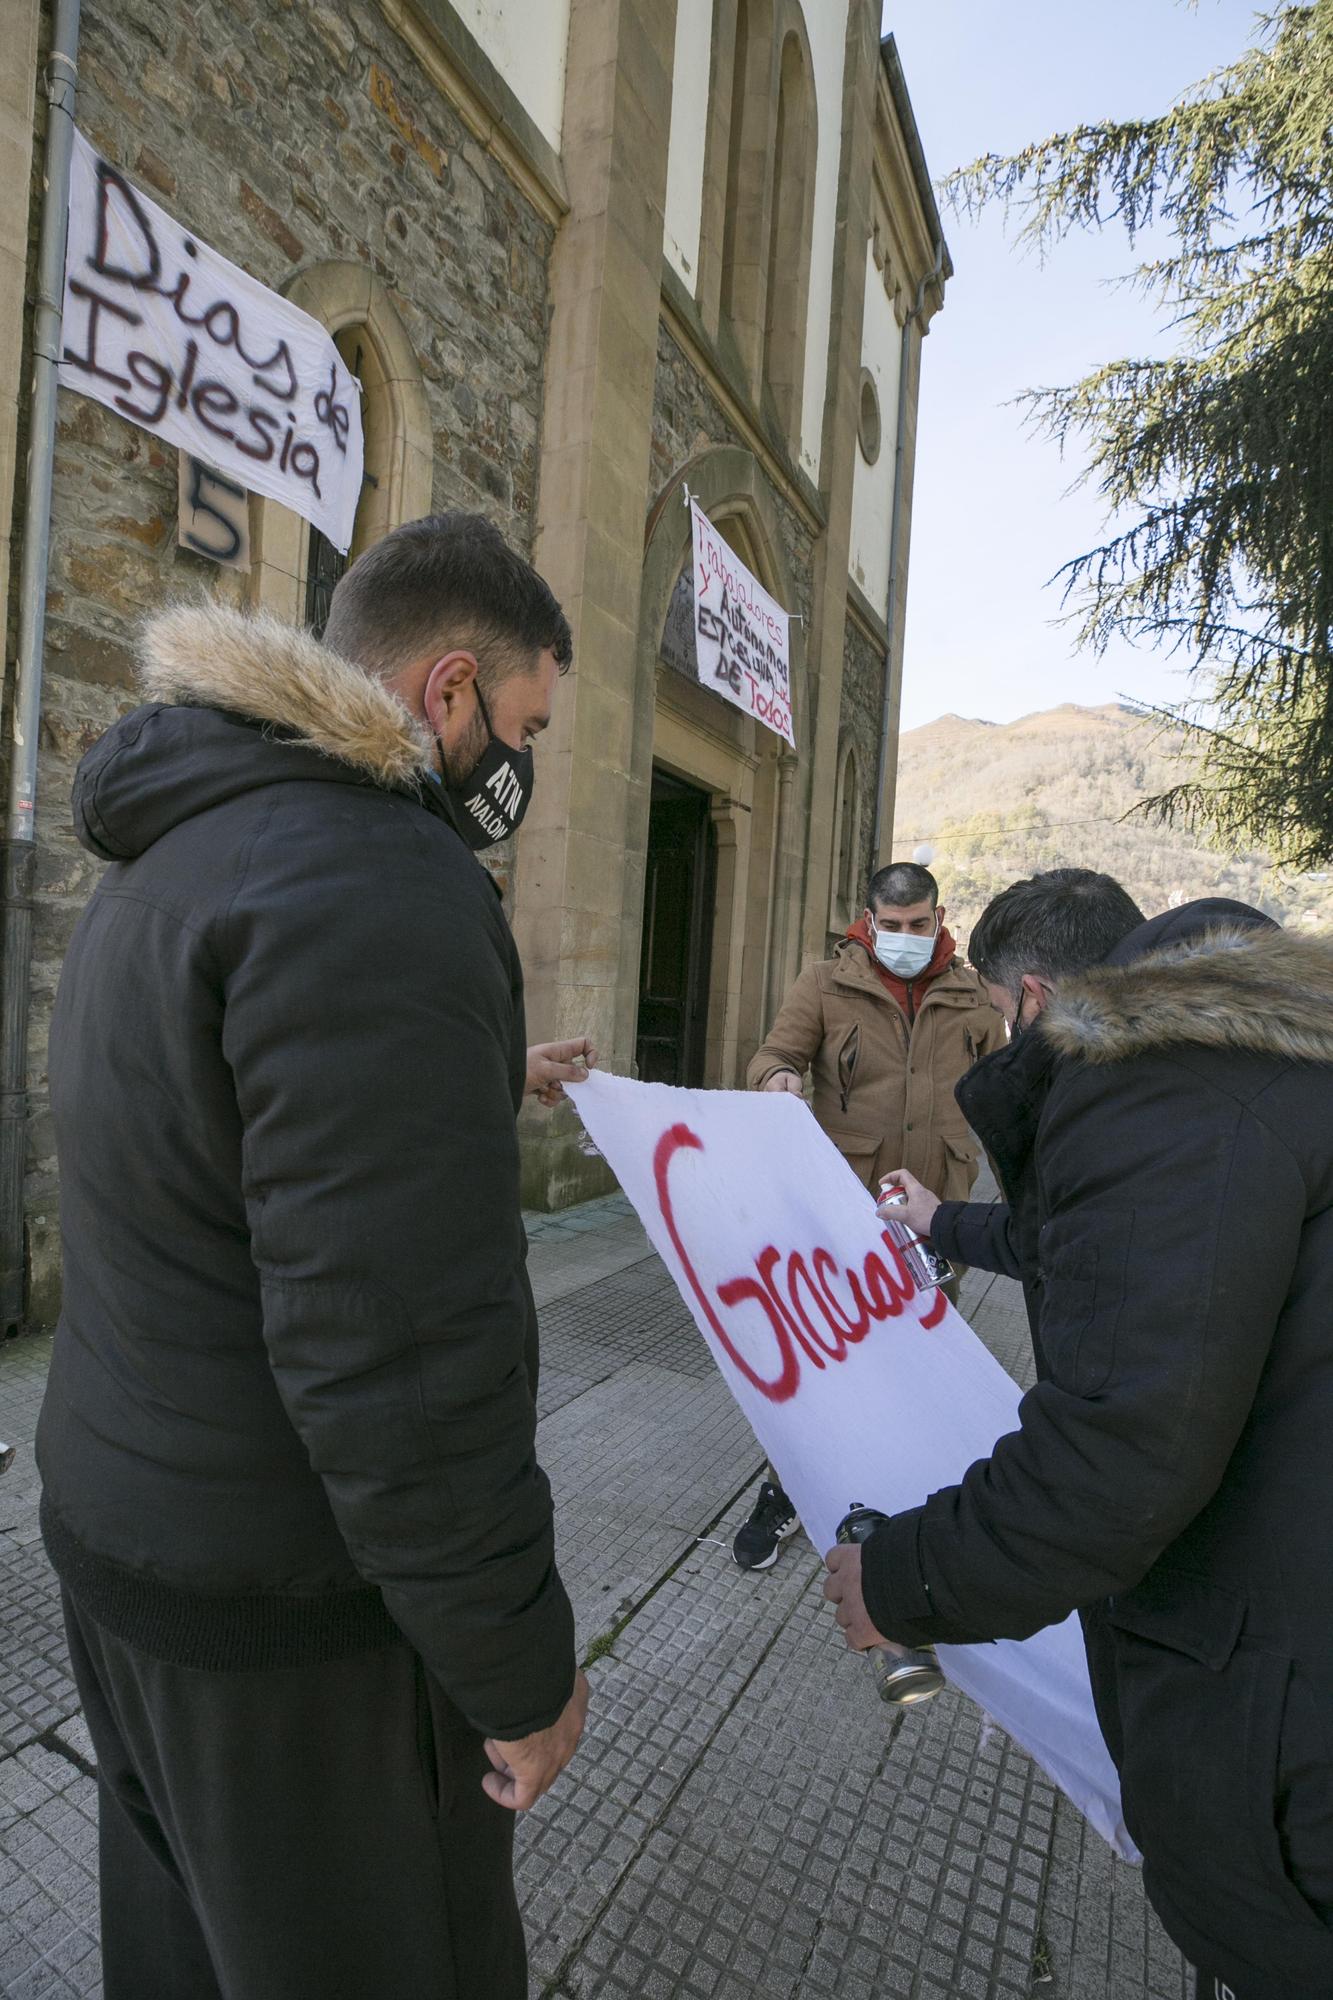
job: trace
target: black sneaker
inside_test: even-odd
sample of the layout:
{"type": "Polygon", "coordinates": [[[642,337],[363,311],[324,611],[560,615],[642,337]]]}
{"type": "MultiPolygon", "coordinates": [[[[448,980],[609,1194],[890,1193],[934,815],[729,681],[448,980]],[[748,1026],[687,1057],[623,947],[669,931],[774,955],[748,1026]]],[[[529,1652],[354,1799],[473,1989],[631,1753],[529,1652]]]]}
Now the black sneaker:
{"type": "Polygon", "coordinates": [[[776,1563],[780,1542],[793,1532],[798,1524],[794,1508],[783,1490],[772,1482],[766,1480],[761,1486],[755,1507],[734,1538],[732,1549],[734,1561],[745,1570],[763,1570],[776,1563]]]}

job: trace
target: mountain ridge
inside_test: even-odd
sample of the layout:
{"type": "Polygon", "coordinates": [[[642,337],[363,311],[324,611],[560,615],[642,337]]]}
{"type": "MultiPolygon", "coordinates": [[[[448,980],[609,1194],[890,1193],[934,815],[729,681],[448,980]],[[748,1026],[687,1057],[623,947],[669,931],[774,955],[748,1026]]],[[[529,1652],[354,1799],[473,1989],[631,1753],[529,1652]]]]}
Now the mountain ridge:
{"type": "Polygon", "coordinates": [[[1194,766],[1183,732],[1118,702],[1089,706],[1068,702],[1000,724],[948,713],[901,735],[893,855],[904,860],[922,842],[936,849],[931,865],[961,946],[984,905],[1008,883],[1043,869],[1069,865],[1097,868],[1118,878],[1148,915],[1203,895],[1224,895],[1253,904],[1283,922],[1333,929],[1333,873],[1294,874],[1274,868],[1262,849],[1222,851],[1188,830],[1133,816],[1135,806],[1189,777],[1194,766]]]}

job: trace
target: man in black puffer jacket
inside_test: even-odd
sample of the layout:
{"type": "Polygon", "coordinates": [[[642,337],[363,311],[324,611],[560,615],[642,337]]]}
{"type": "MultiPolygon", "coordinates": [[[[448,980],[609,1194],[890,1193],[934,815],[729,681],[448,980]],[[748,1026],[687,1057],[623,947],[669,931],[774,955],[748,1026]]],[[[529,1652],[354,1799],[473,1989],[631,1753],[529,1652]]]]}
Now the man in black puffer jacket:
{"type": "Polygon", "coordinates": [[[65,1298],[38,1437],[46,1544],[64,1585],[70,1646],[99,1762],[105,1985],[108,2000],[526,1996],[525,1954],[511,1876],[513,1809],[533,1803],[574,1752],[586,1702],[568,1602],[555,1568],[550,1490],[535,1458],[535,1319],[524,1267],[515,1116],[526,1076],[521,970],[495,887],[472,853],[517,824],[532,786],[530,742],[545,725],[571,636],[551,591],[484,520],[452,514],[401,528],[356,562],[336,590],[325,640],[216,609],[169,612],[147,630],[143,706],[114,726],[80,767],[74,809],[83,844],[111,862],[69,948],[52,1029],[51,1092],[61,1166],[65,1298]]]}
{"type": "Polygon", "coordinates": [[[1019,1205],[1011,1215],[947,1212],[914,1187],[907,1218],[951,1253],[981,1265],[983,1227],[1030,1289],[1040,1379],[1020,1407],[1020,1427],[957,1484],[882,1526],[863,1549],[831,1552],[828,1593],[851,1642],[961,1643],[1027,1635],[1080,1609],[1102,1731],[1120,1770],[1126,1822],[1144,1853],[1146,1887],[1169,1933],[1199,1968],[1204,2000],[1325,2000],[1333,1991],[1333,1631],[1333,1453],[1333,949],[1328,940],[1284,933],[1254,911],[1206,902],[1132,928],[1114,914],[1106,878],[1058,870],[1005,891],[974,930],[969,952],[1018,1035],[970,1075],[963,1096],[1019,1205]],[[1070,913],[1082,901],[1122,930],[1118,943],[1070,963],[1070,913]]]}

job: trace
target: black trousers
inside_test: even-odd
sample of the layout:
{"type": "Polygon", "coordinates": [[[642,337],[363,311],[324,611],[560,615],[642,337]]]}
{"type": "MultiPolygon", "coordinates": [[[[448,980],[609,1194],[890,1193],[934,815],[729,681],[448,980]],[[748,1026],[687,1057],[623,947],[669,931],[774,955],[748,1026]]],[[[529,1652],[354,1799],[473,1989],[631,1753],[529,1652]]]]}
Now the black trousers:
{"type": "Polygon", "coordinates": [[[99,1765],[101,1910],[105,2000],[520,2000],[527,1996],[526,1951],[512,1880],[513,1815],[486,1798],[479,1781],[488,1767],[481,1741],[405,1644],[307,1668],[215,1674],[166,1664],[137,1652],[88,1619],[66,1594],[65,1613],[74,1669],[99,1765]]]}

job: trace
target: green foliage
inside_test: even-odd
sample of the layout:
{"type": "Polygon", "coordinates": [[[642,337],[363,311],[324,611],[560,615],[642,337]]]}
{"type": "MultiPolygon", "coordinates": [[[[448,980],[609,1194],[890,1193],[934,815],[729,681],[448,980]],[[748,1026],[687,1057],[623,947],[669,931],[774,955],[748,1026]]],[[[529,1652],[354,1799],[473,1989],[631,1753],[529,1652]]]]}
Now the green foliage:
{"type": "Polygon", "coordinates": [[[1101,869],[1121,881],[1148,915],[1201,896],[1223,895],[1260,907],[1284,923],[1333,929],[1333,871],[1299,871],[1275,867],[1267,853],[1244,842],[1205,845],[1182,825],[1167,828],[1147,822],[1138,810],[1146,798],[1175,790],[1192,775],[1187,733],[1120,707],[1081,708],[1070,705],[1001,726],[952,716],[904,734],[901,742],[893,853],[906,858],[919,841],[930,841],[950,927],[962,948],[987,901],[1012,881],[1050,867],[1073,865],[1101,869]]]}
{"type": "Polygon", "coordinates": [[[1262,43],[1158,118],[1081,127],[1003,159],[990,155],[952,177],[950,195],[966,211],[997,198],[1025,212],[1024,237],[1047,249],[1075,227],[1123,224],[1131,238],[1155,221],[1175,232],[1176,254],[1139,267],[1134,280],[1171,310],[1178,350],[1166,360],[1114,360],[1070,387],[1029,394],[1034,423],[1062,445],[1087,441],[1086,473],[1113,509],[1114,533],[1062,571],[1083,643],[1102,649],[1114,635],[1168,645],[1195,669],[1199,700],[1169,719],[1190,733],[1201,757],[1193,774],[1144,804],[1157,817],[1265,844],[1300,868],[1333,858],[1333,0],[1315,0],[1265,18],[1262,43]]]}

